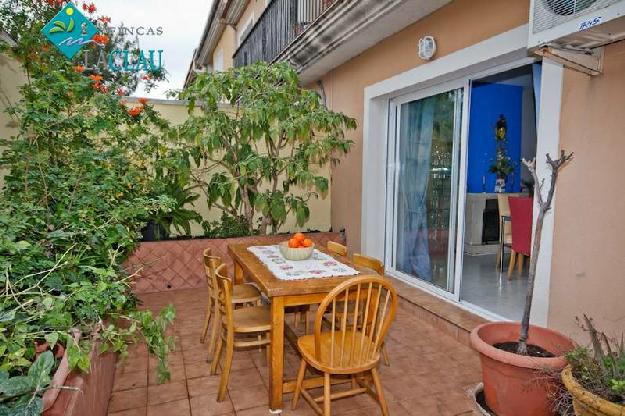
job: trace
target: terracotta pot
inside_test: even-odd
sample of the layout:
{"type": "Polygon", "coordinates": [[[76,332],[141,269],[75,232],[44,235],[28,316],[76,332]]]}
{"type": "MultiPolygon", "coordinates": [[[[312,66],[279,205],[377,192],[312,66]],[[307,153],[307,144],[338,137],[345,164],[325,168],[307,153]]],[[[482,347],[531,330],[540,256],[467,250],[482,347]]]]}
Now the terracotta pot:
{"type": "Polygon", "coordinates": [[[573,404],[576,416],[625,416],[625,406],[610,402],[598,396],[583,388],[572,375],[571,366],[565,368],[562,374],[562,379],[567,389],[571,394],[573,398],[573,404]]]}
{"type": "Polygon", "coordinates": [[[536,326],[530,326],[528,343],[542,348],[554,354],[554,358],[543,358],[523,356],[497,349],[493,345],[506,342],[517,342],[520,331],[520,322],[496,322],[481,325],[473,330],[470,337],[472,347],[480,353],[486,402],[490,408],[498,416],[555,416],[550,398],[559,388],[560,381],[557,375],[566,367],[566,361],[563,355],[575,347],[574,341],[552,330],[536,326]]]}

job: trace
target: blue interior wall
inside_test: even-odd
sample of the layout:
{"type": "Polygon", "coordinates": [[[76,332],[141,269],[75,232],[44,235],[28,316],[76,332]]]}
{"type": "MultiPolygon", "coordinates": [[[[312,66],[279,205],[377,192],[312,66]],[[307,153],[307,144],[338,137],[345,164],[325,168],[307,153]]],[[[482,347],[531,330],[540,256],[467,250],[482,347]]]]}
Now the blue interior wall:
{"type": "Polygon", "coordinates": [[[472,86],[469,131],[468,156],[468,177],[467,181],[468,191],[474,193],[494,191],[496,175],[489,172],[490,165],[494,162],[496,155],[495,127],[501,113],[507,119],[507,152],[514,165],[514,172],[507,177],[506,192],[519,192],[521,187],[521,152],[523,87],[496,83],[477,83],[472,86]]]}

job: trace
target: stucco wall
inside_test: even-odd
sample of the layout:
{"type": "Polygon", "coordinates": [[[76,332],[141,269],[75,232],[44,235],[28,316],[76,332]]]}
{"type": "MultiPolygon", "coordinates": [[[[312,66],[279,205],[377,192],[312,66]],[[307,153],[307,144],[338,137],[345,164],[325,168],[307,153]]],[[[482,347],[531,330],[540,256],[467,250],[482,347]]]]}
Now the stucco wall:
{"type": "Polygon", "coordinates": [[[350,134],[350,138],[356,142],[351,152],[333,171],[332,224],[334,230],[346,229],[348,244],[351,250],[359,251],[360,247],[362,172],[362,136],[364,97],[364,87],[423,64],[417,55],[417,40],[425,35],[432,35],[437,39],[438,51],[437,56],[440,57],[526,23],[529,15],[529,0],[457,0],[384,40],[368,50],[332,71],[322,78],[328,104],[334,110],[341,111],[357,119],[358,129],[350,134]]]}
{"type": "Polygon", "coordinates": [[[223,54],[223,70],[229,69],[233,67],[233,56],[236,49],[236,32],[234,28],[230,26],[227,26],[222,34],[222,35],[213,52],[212,62],[215,63],[215,59],[220,50],[223,54]]]}
{"type": "Polygon", "coordinates": [[[625,119],[623,115],[625,100],[625,41],[605,47],[604,74],[592,77],[565,69],[560,130],[560,148],[575,152],[575,159],[561,174],[556,195],[555,224],[550,294],[549,325],[571,335],[578,341],[587,342],[587,338],[576,324],[575,317],[586,313],[594,318],[598,326],[619,337],[625,330],[625,196],[622,188],[625,175],[625,119]]]}

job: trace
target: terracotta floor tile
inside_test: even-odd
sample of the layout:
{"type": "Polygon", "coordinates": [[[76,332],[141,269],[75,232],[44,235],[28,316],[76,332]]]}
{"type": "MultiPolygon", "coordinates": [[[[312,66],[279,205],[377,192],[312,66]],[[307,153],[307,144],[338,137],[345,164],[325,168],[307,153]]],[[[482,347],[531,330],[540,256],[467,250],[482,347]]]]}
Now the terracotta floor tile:
{"type": "Polygon", "coordinates": [[[158,404],[152,406],[148,406],[147,411],[147,416],[190,416],[190,404],[188,400],[184,399],[185,400],[181,400],[158,404]]]}
{"type": "Polygon", "coordinates": [[[189,393],[189,397],[193,397],[202,395],[211,394],[217,393],[220,381],[220,376],[218,375],[216,376],[211,376],[195,378],[187,380],[187,388],[189,393]]]}
{"type": "Polygon", "coordinates": [[[119,376],[116,376],[113,387],[113,391],[120,391],[137,388],[143,387],[147,387],[147,375],[145,371],[137,371],[139,372],[127,373],[119,373],[119,376]]]}
{"type": "Polygon", "coordinates": [[[187,380],[200,377],[210,376],[210,369],[211,363],[204,361],[197,362],[187,362],[185,365],[185,372],[187,380]]]}
{"type": "Polygon", "coordinates": [[[147,388],[140,388],[115,392],[113,393],[109,402],[108,412],[117,412],[130,409],[146,407],[147,401],[147,388]]]}
{"type": "MultiPolygon", "coordinates": [[[[267,416],[271,415],[269,409],[265,406],[261,407],[257,407],[249,409],[238,411],[236,413],[237,416],[267,416]]],[[[285,414],[284,410],[282,414],[286,415],[286,412],[285,414]]]]}
{"type": "Polygon", "coordinates": [[[147,411],[147,407],[140,407],[142,408],[138,408],[120,411],[121,412],[108,413],[108,416],[146,416],[147,411]]]}
{"type": "Polygon", "coordinates": [[[227,396],[225,401],[221,402],[216,402],[216,394],[208,394],[210,395],[199,396],[191,398],[190,402],[191,406],[191,412],[192,416],[218,416],[234,414],[234,408],[229,398],[227,396]]]}
{"type": "MultiPolygon", "coordinates": [[[[133,348],[130,359],[116,370],[116,391],[111,400],[109,412],[116,416],[146,416],[148,399],[150,399],[150,414],[180,414],[198,416],[234,416],[237,407],[237,416],[268,415],[267,394],[268,371],[263,350],[235,351],[227,401],[218,404],[215,400],[220,376],[209,376],[210,364],[207,360],[207,345],[199,342],[204,316],[204,294],[195,289],[171,291],[154,295],[141,295],[147,309],[158,309],[172,302],[179,310],[174,325],[168,332],[175,335],[177,350],[170,358],[172,381],[164,385],[155,385],[155,359],[148,356],[144,345],[133,348]],[[147,380],[148,388],[132,388],[140,385],[137,380],[147,380]],[[127,391],[134,393],[124,396],[127,391]]],[[[381,379],[392,416],[417,415],[421,416],[472,415],[472,403],[465,394],[466,388],[474,386],[481,379],[479,358],[462,340],[460,328],[456,339],[443,333],[455,331],[438,322],[438,318],[426,310],[433,310],[457,319],[460,327],[471,324],[472,315],[467,315],[415,289],[409,288],[418,306],[401,300],[396,320],[388,336],[386,345],[391,357],[391,367],[380,366],[381,379]]],[[[332,402],[333,416],[357,416],[377,415],[381,413],[375,401],[366,395],[361,395],[332,402]]],[[[301,400],[296,410],[290,410],[290,394],[285,396],[283,416],[313,416],[314,412],[306,402],[301,400]]],[[[285,348],[285,375],[292,378],[300,360],[298,353],[287,344],[285,348]]],[[[310,393],[316,396],[322,392],[317,389],[310,393]]]]}
{"type": "Polygon", "coordinates": [[[229,379],[228,387],[232,390],[236,390],[244,388],[248,388],[258,386],[264,386],[261,376],[259,372],[255,367],[250,369],[235,371],[231,371],[229,379]]]}
{"type": "Polygon", "coordinates": [[[176,382],[166,384],[148,386],[148,406],[189,398],[186,387],[186,381],[176,382]]]}
{"type": "Polygon", "coordinates": [[[268,393],[264,385],[244,388],[239,390],[231,389],[228,391],[234,407],[237,412],[241,410],[257,407],[260,405],[264,405],[268,408],[268,393]]]}

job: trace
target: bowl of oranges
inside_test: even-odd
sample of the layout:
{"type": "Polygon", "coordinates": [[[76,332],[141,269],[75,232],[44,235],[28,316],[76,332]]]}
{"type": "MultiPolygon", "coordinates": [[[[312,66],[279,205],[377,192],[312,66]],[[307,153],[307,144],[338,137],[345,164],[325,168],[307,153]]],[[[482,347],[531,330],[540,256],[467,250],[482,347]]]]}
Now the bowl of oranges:
{"type": "Polygon", "coordinates": [[[298,261],[310,259],[314,250],[314,243],[302,233],[296,233],[290,239],[279,244],[280,251],[284,258],[288,260],[298,261]]]}

